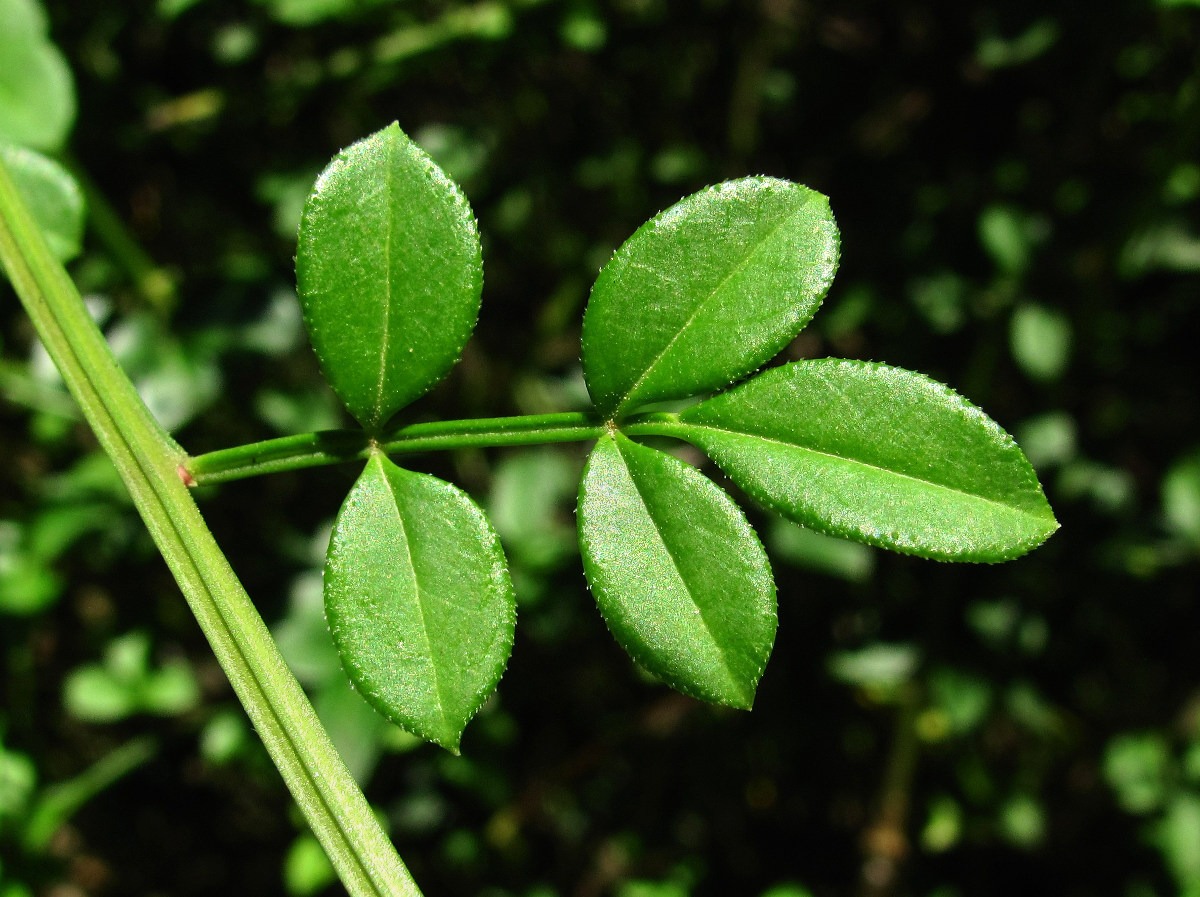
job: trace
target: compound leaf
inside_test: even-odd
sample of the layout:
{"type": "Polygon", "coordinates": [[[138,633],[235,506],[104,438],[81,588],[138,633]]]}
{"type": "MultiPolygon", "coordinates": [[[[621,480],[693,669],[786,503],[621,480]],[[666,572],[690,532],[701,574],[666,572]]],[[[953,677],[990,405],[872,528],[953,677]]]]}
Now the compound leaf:
{"type": "Polygon", "coordinates": [[[302,214],[296,261],[298,289],[310,338],[327,380],[356,419],[369,430],[377,431],[394,414],[438,382],[458,358],[477,321],[482,285],[482,261],[478,230],[463,192],[394,124],[342,151],[320,176],[302,214]]]}
{"type": "Polygon", "coordinates": [[[496,685],[511,653],[515,622],[514,594],[499,541],[480,508],[455,486],[431,476],[407,471],[378,454],[372,457],[339,512],[330,543],[325,573],[325,605],[332,636],[349,677],[377,711],[407,730],[456,752],[464,727],[496,685]]]}
{"type": "Polygon", "coordinates": [[[1030,465],[1012,438],[981,411],[948,388],[920,374],[880,364],[833,359],[797,362],[770,370],[733,389],[680,413],[686,431],[679,434],[706,451],[733,480],[756,500],[807,527],[906,553],[943,560],[994,562],[1016,557],[1043,543],[1059,526],[1030,465]]]}
{"type": "Polygon", "coordinates": [[[589,457],[580,490],[578,521],[585,571],[607,625],[628,653],[638,662],[673,687],[697,698],[748,709],[772,647],[776,628],[775,587],[766,554],[742,512],[724,492],[694,468],[666,453],[634,443],[619,433],[603,436],[589,457]]]}
{"type": "Polygon", "coordinates": [[[803,186],[776,179],[757,177],[722,183],[685,198],[638,229],[600,272],[586,308],[583,329],[583,366],[589,390],[598,410],[609,418],[646,403],[689,396],[725,386],[752,371],[774,356],[813,316],[830,285],[838,260],[839,234],[826,197],[803,186]]]}

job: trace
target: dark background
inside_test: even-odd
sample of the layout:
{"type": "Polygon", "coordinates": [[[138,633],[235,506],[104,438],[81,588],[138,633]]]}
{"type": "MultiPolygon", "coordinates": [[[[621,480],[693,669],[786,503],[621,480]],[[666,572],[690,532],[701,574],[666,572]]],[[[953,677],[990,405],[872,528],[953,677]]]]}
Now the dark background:
{"type": "MultiPolygon", "coordinates": [[[[74,69],[79,110],[68,153],[123,224],[94,224],[83,256],[70,267],[85,291],[105,298],[136,378],[154,384],[184,446],[195,453],[341,421],[290,310],[295,217],[314,176],[338,149],[395,120],[465,186],[483,231],[486,280],[479,330],[450,378],[411,410],[415,418],[490,416],[582,407],[577,338],[588,287],[608,254],[642,222],[683,195],[725,178],[761,173],[797,180],[829,195],[843,235],[841,268],[823,309],[787,357],[838,355],[913,367],[953,386],[1017,436],[1036,465],[1063,529],[1031,556],[1000,566],[953,566],[813,542],[751,510],[776,563],[780,637],[751,714],[704,707],[640,676],[610,638],[588,596],[571,542],[574,484],[584,447],[421,457],[412,466],[453,479],[496,512],[522,601],[515,653],[495,699],[467,730],[462,758],[411,743],[346,707],[327,655],[295,634],[324,628],[297,609],[319,566],[325,531],[356,471],[330,468],[230,484],[199,497],[210,526],[306,683],[342,711],[334,736],[363,755],[360,773],[422,889],[433,895],[676,897],[680,895],[844,895],[1179,895],[1200,893],[1200,687],[1196,580],[1200,525],[1200,431],[1195,395],[1200,257],[1200,6],[1184,3],[691,2],[331,3],[307,19],[286,3],[208,3],[48,4],[53,36],[74,69]],[[137,285],[138,264],[114,249],[123,232],[176,285],[171,301],[137,285]]],[[[2,744],[33,759],[40,787],[71,778],[133,737],[152,737],[154,756],[90,800],[42,852],[0,838],[1,881],[47,895],[286,894],[280,867],[302,828],[176,589],[110,477],[79,473],[96,447],[83,424],[10,394],[0,400],[0,512],[10,542],[67,529],[37,572],[46,596],[33,611],[0,610],[2,744]],[[71,675],[129,632],[146,634],[152,670],[183,662],[200,688],[182,710],[95,721],[63,695],[71,675]],[[93,524],[70,525],[80,507],[94,508],[93,524]]],[[[3,357],[32,370],[30,330],[6,286],[0,298],[3,357]]]]}

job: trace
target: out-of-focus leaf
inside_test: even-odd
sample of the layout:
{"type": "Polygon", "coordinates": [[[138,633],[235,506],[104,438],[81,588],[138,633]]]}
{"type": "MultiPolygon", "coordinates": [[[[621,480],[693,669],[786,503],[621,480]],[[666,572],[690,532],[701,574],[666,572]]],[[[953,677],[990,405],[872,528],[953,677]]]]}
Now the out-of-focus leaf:
{"type": "Polygon", "coordinates": [[[1001,832],[1011,843],[1024,848],[1031,848],[1044,841],[1046,824],[1044,811],[1040,802],[1030,795],[1018,794],[1010,798],[1001,808],[999,821],[1001,832]]]}
{"type": "Polygon", "coordinates": [[[31,759],[26,754],[6,749],[0,742],[0,821],[18,819],[23,817],[37,785],[37,770],[31,759]]]}
{"type": "Polygon", "coordinates": [[[227,709],[221,711],[206,723],[200,735],[199,744],[200,756],[208,763],[219,766],[230,762],[243,753],[251,742],[252,735],[243,712],[227,709]]]}
{"type": "Polygon", "coordinates": [[[44,853],[54,834],[83,806],[118,780],[153,757],[157,750],[155,740],[146,737],[131,740],[102,756],[90,766],[70,779],[45,788],[38,796],[24,822],[22,837],[26,849],[33,853],[44,853]]]}
{"type": "Polygon", "coordinates": [[[1059,379],[1065,371],[1069,360],[1071,345],[1071,326],[1067,317],[1060,312],[1037,304],[1027,303],[1017,307],[1012,319],[1010,334],[1010,343],[1014,358],[1024,371],[1033,379],[1047,381],[1059,379]]]}
{"type": "Polygon", "coordinates": [[[577,551],[575,529],[569,513],[570,501],[575,495],[579,476],[577,462],[560,451],[545,449],[520,452],[507,456],[496,468],[488,507],[489,515],[514,562],[539,570],[550,569],[577,551]]]}
{"type": "Polygon", "coordinates": [[[29,549],[25,528],[13,521],[0,521],[0,614],[27,616],[38,613],[56,600],[62,589],[61,577],[46,565],[46,560],[29,549]]]}
{"type": "Polygon", "coordinates": [[[1061,713],[1053,706],[1029,683],[1019,682],[1010,687],[1005,698],[1006,709],[1013,719],[1033,732],[1043,736],[1057,736],[1061,734],[1064,726],[1061,713]]]}
{"type": "Polygon", "coordinates": [[[1007,206],[994,205],[985,209],[980,216],[978,226],[980,241],[1001,272],[1010,275],[1022,274],[1028,267],[1032,251],[1032,242],[1026,217],[1022,212],[1007,206]]]}
{"type": "Polygon", "coordinates": [[[313,697],[314,708],[346,766],[360,786],[365,787],[375,769],[383,749],[383,729],[392,727],[390,723],[377,713],[358,691],[353,688],[343,674],[323,684],[313,697]]]}
{"type": "Polygon", "coordinates": [[[1135,486],[1129,471],[1082,458],[1078,458],[1063,466],[1057,485],[1057,492],[1065,498],[1088,498],[1097,507],[1107,513],[1115,514],[1128,507],[1133,500],[1135,486]]]}
{"type": "Polygon", "coordinates": [[[920,659],[919,654],[914,646],[905,644],[893,644],[877,643],[855,651],[840,652],[829,660],[829,670],[834,677],[842,681],[859,687],[889,690],[894,689],[910,680],[915,672],[920,659]]]}
{"type": "MultiPolygon", "coordinates": [[[[81,252],[85,215],[85,205],[82,192],[74,177],[56,162],[34,151],[0,143],[0,156],[18,191],[46,240],[51,252],[61,261],[69,261],[81,252]]],[[[1,7],[5,0],[0,0],[1,7]]]]}
{"type": "Polygon", "coordinates": [[[1182,891],[1189,894],[1200,885],[1200,836],[1200,796],[1186,791],[1177,793],[1171,801],[1164,816],[1152,830],[1152,838],[1162,852],[1173,875],[1182,891]]]}
{"type": "Polygon", "coordinates": [[[371,7],[387,3],[390,0],[255,0],[258,5],[266,7],[272,18],[283,24],[294,27],[306,27],[315,25],[325,21],[351,16],[371,7]]]}
{"type": "Polygon", "coordinates": [[[1060,31],[1058,23],[1052,18],[1046,17],[1035,20],[1017,36],[1009,39],[994,35],[987,36],[980,43],[976,52],[976,58],[980,65],[993,69],[1023,65],[1041,56],[1054,46],[1058,39],[1060,31]]]}
{"type": "Polygon", "coordinates": [[[64,685],[64,704],[71,715],[83,721],[99,723],[111,722],[125,718],[135,712],[136,704],[133,690],[102,667],[90,666],[75,670],[67,679],[64,685]]]}
{"type": "Polygon", "coordinates": [[[1163,736],[1156,732],[1119,735],[1112,739],[1106,747],[1103,767],[1106,780],[1116,793],[1121,806],[1129,813],[1144,814],[1160,808],[1167,797],[1169,769],[1171,761],[1170,747],[1163,736]]]}
{"type": "Polygon", "coordinates": [[[772,556],[811,570],[853,582],[867,581],[873,573],[875,558],[869,546],[826,535],[791,522],[778,518],[771,524],[768,541],[772,556]]]}
{"type": "Polygon", "coordinates": [[[1162,484],[1162,500],[1163,512],[1168,526],[1174,533],[1200,545],[1200,451],[1181,459],[1174,463],[1165,475],[1162,484]]]}
{"type": "Polygon", "coordinates": [[[216,355],[202,347],[186,345],[164,330],[163,323],[148,312],[122,317],[106,334],[114,353],[156,419],[167,431],[174,431],[186,424],[219,396],[222,382],[216,355]]]}
{"type": "Polygon", "coordinates": [[[330,639],[323,605],[323,580],[319,571],[313,570],[300,574],[292,583],[287,613],[272,629],[282,655],[297,678],[308,687],[322,686],[334,673],[341,675],[341,661],[330,639]]]}
{"type": "Polygon", "coordinates": [[[990,708],[992,699],[992,688],[986,680],[980,677],[949,668],[941,668],[929,675],[928,688],[930,702],[947,719],[950,731],[957,735],[968,734],[977,728],[984,720],[990,708]]]}
{"type": "Polygon", "coordinates": [[[166,664],[146,678],[139,690],[140,705],[147,712],[159,715],[175,715],[191,709],[199,701],[200,693],[194,674],[186,663],[176,662],[166,664]]]}
{"type": "Polygon", "coordinates": [[[0,0],[0,94],[0,141],[44,151],[55,151],[62,147],[73,124],[76,112],[74,86],[70,70],[62,54],[47,36],[48,24],[44,11],[36,0],[0,0]]]}
{"type": "Polygon", "coordinates": [[[607,40],[607,28],[603,19],[598,16],[594,10],[579,6],[568,10],[561,23],[559,33],[564,43],[574,49],[586,52],[593,52],[602,48],[607,40]]]}
{"type": "Polygon", "coordinates": [[[772,887],[762,893],[759,897],[813,897],[812,891],[798,884],[779,884],[772,887]]]}
{"type": "Polygon", "coordinates": [[[325,852],[315,837],[308,831],[297,836],[289,848],[284,860],[283,873],[285,888],[290,897],[309,897],[322,891],[337,880],[336,873],[325,852]]]}
{"type": "Polygon", "coordinates": [[[951,849],[959,842],[962,836],[963,820],[962,809],[958,801],[946,795],[942,795],[933,799],[930,804],[926,821],[920,836],[922,847],[929,852],[938,853],[951,849]]]}
{"type": "Polygon", "coordinates": [[[150,658],[150,641],[145,632],[132,632],[110,642],[106,648],[102,664],[85,665],[71,672],[64,685],[64,701],[70,713],[80,719],[95,723],[113,722],[140,712],[162,715],[174,715],[192,708],[199,699],[199,689],[191,668],[182,661],[169,662],[158,669],[152,666],[150,658]]]}
{"type": "Polygon", "coordinates": [[[1065,412],[1048,412],[1026,420],[1015,429],[1017,440],[1032,465],[1039,471],[1064,464],[1073,459],[1077,453],[1077,426],[1074,418],[1065,412]]]}
{"type": "Polygon", "coordinates": [[[963,277],[951,272],[944,272],[928,277],[914,280],[909,287],[910,298],[914,305],[932,327],[939,332],[946,334],[958,331],[966,321],[967,284],[963,277]]]}
{"type": "Polygon", "coordinates": [[[1186,273],[1200,271],[1200,237],[1181,221],[1158,221],[1133,234],[1123,248],[1119,259],[1118,268],[1122,275],[1129,278],[1143,276],[1158,270],[1162,270],[1186,273]]]}

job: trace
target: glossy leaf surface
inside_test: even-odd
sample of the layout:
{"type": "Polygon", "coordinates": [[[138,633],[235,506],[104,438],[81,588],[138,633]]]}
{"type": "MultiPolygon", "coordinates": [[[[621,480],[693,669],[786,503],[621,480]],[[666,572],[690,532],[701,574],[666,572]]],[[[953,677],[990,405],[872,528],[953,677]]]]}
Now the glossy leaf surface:
{"type": "Polygon", "coordinates": [[[620,434],[603,436],[591,454],[581,483],[578,522],[585,569],[604,619],[619,642],[634,659],[673,687],[697,698],[748,709],[772,647],[776,628],[775,590],[769,563],[758,538],[740,510],[726,494],[694,468],[668,454],[635,443],[620,434]]]}
{"type": "Polygon", "coordinates": [[[1022,555],[1048,538],[1058,526],[1031,467],[1013,439],[977,408],[948,388],[919,374],[882,364],[826,359],[800,362],[772,369],[736,388],[684,411],[679,418],[689,427],[685,438],[704,449],[740,487],[761,503],[811,528],[903,552],[942,560],[999,561],[1022,555]]]}
{"type": "Polygon", "coordinates": [[[350,679],[381,714],[415,734],[456,752],[463,728],[497,684],[512,650],[516,603],[500,543],[482,511],[458,488],[434,477],[401,469],[381,455],[374,455],[343,504],[331,538],[325,574],[325,608],[332,635],[350,679]]]}
{"type": "Polygon", "coordinates": [[[477,321],[482,285],[481,249],[474,217],[460,189],[394,124],[341,152],[321,175],[303,213],[297,251],[297,283],[309,335],[327,380],[357,420],[369,430],[376,431],[396,412],[432,387],[456,362],[477,321]]]}
{"type": "Polygon", "coordinates": [[[602,270],[592,290],[583,324],[583,364],[589,390],[600,413],[610,417],[650,402],[686,397],[727,385],[770,360],[811,319],[829,287],[838,261],[839,237],[826,197],[805,187],[772,178],[749,178],[720,184],[685,198],[638,229],[602,270]]]}
{"type": "Polygon", "coordinates": [[[18,147],[0,145],[0,156],[24,201],[32,213],[48,245],[55,257],[61,261],[66,261],[78,255],[81,249],[84,224],[84,201],[82,192],[74,178],[58,163],[38,153],[18,147]]]}

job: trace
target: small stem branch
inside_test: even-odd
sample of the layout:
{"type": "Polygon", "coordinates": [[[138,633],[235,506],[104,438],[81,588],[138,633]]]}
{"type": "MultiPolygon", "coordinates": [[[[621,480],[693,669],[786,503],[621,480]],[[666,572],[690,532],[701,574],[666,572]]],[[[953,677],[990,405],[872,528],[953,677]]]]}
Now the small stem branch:
{"type": "Polygon", "coordinates": [[[326,431],[279,438],[198,455],[187,460],[183,466],[196,485],[207,485],[277,472],[367,459],[376,445],[389,456],[431,451],[585,441],[598,438],[603,433],[604,425],[597,416],[584,413],[560,413],[499,418],[415,423],[398,429],[373,442],[363,431],[346,430],[326,431]]]}
{"type": "Polygon", "coordinates": [[[368,457],[371,447],[366,434],[361,431],[335,430],[284,437],[215,451],[186,459],[184,467],[195,485],[207,485],[272,473],[335,464],[368,457]]]}
{"type": "Polygon", "coordinates": [[[606,426],[597,415],[585,413],[559,413],[499,418],[420,423],[406,426],[380,441],[385,453],[396,454],[464,448],[513,446],[584,441],[600,438],[606,426]]]}

